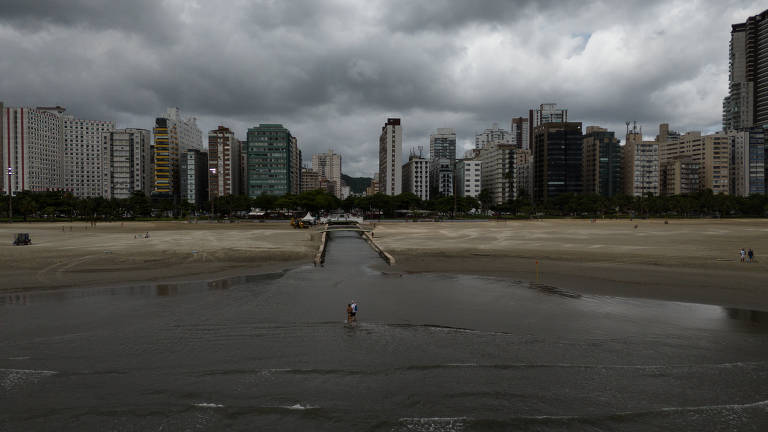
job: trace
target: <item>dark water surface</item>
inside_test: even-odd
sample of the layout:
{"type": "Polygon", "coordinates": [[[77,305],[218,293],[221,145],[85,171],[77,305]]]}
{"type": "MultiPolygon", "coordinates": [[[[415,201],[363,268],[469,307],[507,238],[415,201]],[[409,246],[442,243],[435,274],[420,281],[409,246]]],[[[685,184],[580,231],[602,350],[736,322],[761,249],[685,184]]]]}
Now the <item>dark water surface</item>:
{"type": "Polygon", "coordinates": [[[768,430],[768,314],[713,306],[581,295],[549,287],[499,279],[466,276],[382,274],[368,267],[380,258],[355,234],[335,233],[329,246],[325,268],[304,267],[281,273],[208,282],[35,292],[0,295],[0,431],[61,431],[368,430],[379,431],[564,430],[768,430]],[[354,328],[343,325],[346,304],[352,299],[360,303],[360,323],[354,328]]]}

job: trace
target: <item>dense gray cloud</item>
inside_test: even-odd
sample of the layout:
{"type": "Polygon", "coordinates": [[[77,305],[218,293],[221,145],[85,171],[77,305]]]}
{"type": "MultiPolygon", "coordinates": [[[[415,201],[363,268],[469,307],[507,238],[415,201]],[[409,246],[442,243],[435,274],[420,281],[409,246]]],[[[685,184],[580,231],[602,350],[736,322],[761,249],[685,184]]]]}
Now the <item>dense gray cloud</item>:
{"type": "Polygon", "coordinates": [[[428,147],[428,134],[439,127],[456,127],[460,142],[469,147],[475,134],[495,122],[508,129],[510,120],[543,102],[555,102],[569,109],[569,119],[608,127],[623,136],[624,120],[637,120],[651,137],[660,121],[680,130],[716,130],[721,122],[721,101],[727,90],[729,26],[763,10],[758,1],[701,2],[637,1],[620,2],[498,1],[284,1],[237,2],[129,1],[107,2],[84,0],[34,2],[9,0],[0,5],[0,99],[9,105],[62,105],[79,117],[117,120],[118,127],[152,127],[154,117],[170,106],[179,106],[185,115],[196,116],[204,132],[225,123],[241,137],[257,123],[284,123],[297,137],[306,159],[331,147],[344,156],[344,172],[353,175],[371,175],[377,166],[378,135],[386,117],[403,117],[406,152],[418,146],[428,147]]]}

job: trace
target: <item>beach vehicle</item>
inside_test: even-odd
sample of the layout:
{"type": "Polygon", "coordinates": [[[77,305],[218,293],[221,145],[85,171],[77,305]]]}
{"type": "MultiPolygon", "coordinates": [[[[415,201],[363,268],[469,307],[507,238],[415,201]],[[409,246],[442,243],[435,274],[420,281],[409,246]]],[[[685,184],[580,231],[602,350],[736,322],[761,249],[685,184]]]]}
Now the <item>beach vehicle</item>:
{"type": "Polygon", "coordinates": [[[30,233],[17,233],[14,240],[13,245],[30,245],[31,243],[31,238],[29,234],[30,233]]]}

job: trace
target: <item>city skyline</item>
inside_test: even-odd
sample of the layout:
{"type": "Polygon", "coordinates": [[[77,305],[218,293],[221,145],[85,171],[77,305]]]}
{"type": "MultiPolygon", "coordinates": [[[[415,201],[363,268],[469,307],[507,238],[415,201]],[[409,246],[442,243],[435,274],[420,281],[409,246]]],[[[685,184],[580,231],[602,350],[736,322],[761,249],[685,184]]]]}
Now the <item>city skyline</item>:
{"type": "Polygon", "coordinates": [[[617,8],[598,3],[560,6],[534,3],[485,2],[481,6],[450,2],[439,5],[384,3],[376,5],[341,2],[214,7],[206,5],[198,7],[182,2],[137,2],[98,8],[89,3],[31,5],[27,2],[8,2],[0,17],[0,46],[5,52],[0,92],[9,106],[61,105],[80,117],[113,121],[119,128],[148,128],[168,106],[178,106],[186,115],[197,117],[200,130],[208,131],[222,125],[232,128],[241,140],[248,128],[263,123],[283,123],[299,138],[304,156],[334,149],[345,157],[345,175],[369,176],[376,171],[378,139],[376,132],[385,117],[403,118],[403,153],[424,145],[435,128],[456,128],[458,154],[473,146],[474,135],[496,123],[508,130],[510,121],[542,103],[553,102],[569,110],[569,117],[586,125],[600,125],[622,137],[624,120],[638,120],[649,139],[660,122],[679,130],[700,130],[705,134],[721,128],[722,100],[728,91],[728,49],[730,26],[764,10],[758,2],[741,1],[727,3],[637,2],[617,8]],[[241,23],[244,19],[253,26],[238,25],[208,29],[215,22],[241,23]],[[214,52],[218,56],[215,69],[199,59],[214,52]],[[170,20],[165,26],[158,17],[170,20]]]}

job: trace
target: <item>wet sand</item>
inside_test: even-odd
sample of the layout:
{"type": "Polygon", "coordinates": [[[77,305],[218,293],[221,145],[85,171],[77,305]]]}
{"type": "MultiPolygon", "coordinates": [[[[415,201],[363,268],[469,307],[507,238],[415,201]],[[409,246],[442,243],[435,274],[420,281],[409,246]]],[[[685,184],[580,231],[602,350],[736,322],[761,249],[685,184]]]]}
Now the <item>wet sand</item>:
{"type": "Polygon", "coordinates": [[[768,219],[737,219],[733,220],[670,220],[668,224],[661,220],[602,220],[592,223],[588,220],[559,220],[502,222],[378,223],[374,234],[379,244],[397,258],[397,264],[386,271],[419,272],[441,272],[499,276],[526,281],[535,281],[560,288],[595,294],[683,301],[768,310],[768,258],[760,260],[761,254],[768,253],[768,219]],[[754,249],[757,260],[750,264],[738,263],[738,251],[741,247],[754,249]]]}
{"type": "Polygon", "coordinates": [[[0,224],[0,290],[9,290],[121,284],[136,281],[170,281],[206,279],[279,270],[310,262],[319,242],[319,234],[313,230],[295,230],[286,223],[266,223],[244,222],[227,224],[202,222],[196,224],[183,222],[129,222],[99,223],[94,227],[82,222],[70,223],[0,224]],[[30,232],[33,244],[29,246],[11,246],[15,232],[30,232]]]}

